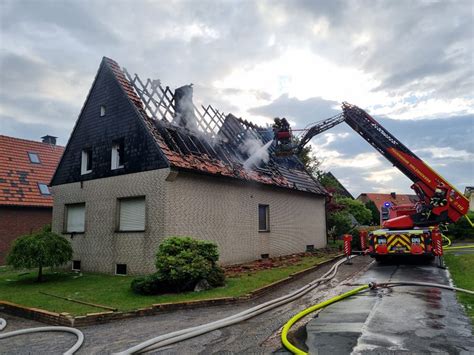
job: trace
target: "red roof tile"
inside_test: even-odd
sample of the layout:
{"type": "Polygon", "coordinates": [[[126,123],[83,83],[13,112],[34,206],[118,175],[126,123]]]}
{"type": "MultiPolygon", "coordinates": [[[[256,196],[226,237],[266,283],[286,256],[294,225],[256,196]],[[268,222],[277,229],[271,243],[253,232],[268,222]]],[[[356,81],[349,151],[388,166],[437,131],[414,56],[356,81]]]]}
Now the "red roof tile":
{"type": "Polygon", "coordinates": [[[374,202],[380,211],[385,202],[389,202],[395,206],[397,205],[412,204],[418,201],[418,197],[413,194],[396,194],[394,198],[391,194],[375,193],[363,193],[357,198],[364,201],[365,197],[374,202]]]}
{"type": "Polygon", "coordinates": [[[52,195],[42,195],[37,184],[41,183],[48,185],[63,153],[64,147],[33,141],[16,138],[0,135],[0,205],[33,206],[38,206],[51,207],[53,203],[52,195]],[[39,157],[40,163],[31,163],[28,153],[36,153],[39,157]]]}

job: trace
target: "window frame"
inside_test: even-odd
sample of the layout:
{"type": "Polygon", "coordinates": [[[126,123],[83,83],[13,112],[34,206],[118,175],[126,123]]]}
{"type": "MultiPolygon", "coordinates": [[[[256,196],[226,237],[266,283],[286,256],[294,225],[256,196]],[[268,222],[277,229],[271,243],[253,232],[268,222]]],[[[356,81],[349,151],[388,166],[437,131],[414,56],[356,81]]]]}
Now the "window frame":
{"type": "Polygon", "coordinates": [[[139,195],[135,196],[123,197],[117,198],[116,219],[116,225],[115,232],[118,233],[141,233],[146,232],[147,228],[147,200],[145,195],[139,195]],[[121,227],[120,222],[122,201],[133,200],[137,200],[139,199],[143,199],[144,203],[144,228],[139,230],[122,230],[121,227]]]}
{"type": "Polygon", "coordinates": [[[270,217],[269,204],[258,204],[258,231],[259,233],[263,233],[270,232],[270,217]],[[264,207],[265,209],[265,218],[266,216],[265,225],[266,229],[261,229],[260,226],[260,211],[261,207],[264,207]]]}
{"type": "Polygon", "coordinates": [[[124,156],[125,145],[123,139],[119,140],[113,141],[111,152],[111,170],[116,170],[124,168],[125,157],[124,156]],[[122,160],[121,163],[123,164],[120,164],[120,160],[122,160]]]}
{"type": "Polygon", "coordinates": [[[49,186],[45,183],[38,182],[37,184],[39,191],[42,196],[50,196],[52,195],[50,190],[49,186]],[[41,186],[45,186],[48,192],[49,193],[44,193],[41,188],[41,186]]]}
{"type": "Polygon", "coordinates": [[[128,274],[128,265],[125,263],[116,263],[115,266],[115,275],[118,276],[127,276],[128,274]],[[116,272],[119,270],[117,270],[119,265],[124,265],[125,267],[125,273],[120,273],[116,272]]]}
{"type": "Polygon", "coordinates": [[[81,271],[81,266],[82,268],[81,261],[82,260],[79,260],[75,259],[77,260],[72,260],[71,269],[73,271],[81,271]],[[75,262],[78,262],[79,264],[79,268],[75,268],[74,265],[75,262]]]}
{"type": "Polygon", "coordinates": [[[92,171],[92,148],[83,148],[81,152],[81,175],[85,175],[91,173],[92,171]],[[91,169],[87,169],[89,164],[91,169]]]}
{"type": "Polygon", "coordinates": [[[35,164],[41,164],[41,160],[39,154],[40,153],[32,152],[28,152],[30,151],[27,152],[30,162],[30,163],[35,164]],[[32,156],[35,156],[36,157],[38,161],[36,162],[32,160],[32,156]]]}
{"type": "Polygon", "coordinates": [[[84,234],[86,231],[86,203],[84,202],[80,202],[78,203],[73,203],[65,204],[64,207],[63,230],[63,234],[84,234]],[[81,206],[81,204],[84,208],[84,224],[83,231],[68,231],[68,219],[69,207],[74,206],[81,206]]]}

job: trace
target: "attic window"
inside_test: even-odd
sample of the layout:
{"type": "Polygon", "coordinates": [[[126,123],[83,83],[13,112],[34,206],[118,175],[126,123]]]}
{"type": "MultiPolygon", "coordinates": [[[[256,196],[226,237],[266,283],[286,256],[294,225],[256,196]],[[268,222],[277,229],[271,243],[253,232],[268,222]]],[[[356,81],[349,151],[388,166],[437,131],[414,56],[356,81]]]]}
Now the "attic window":
{"type": "Polygon", "coordinates": [[[51,193],[48,186],[46,184],[42,183],[38,183],[38,187],[40,191],[41,194],[44,195],[51,195],[51,193]]]}
{"type": "Polygon", "coordinates": [[[87,174],[91,172],[92,172],[92,149],[88,148],[90,149],[86,149],[82,150],[81,161],[81,175],[87,174]]]}
{"type": "Polygon", "coordinates": [[[106,113],[106,107],[103,105],[101,105],[100,108],[100,117],[104,117],[106,113]]]}
{"type": "Polygon", "coordinates": [[[28,152],[28,155],[31,163],[40,164],[41,162],[39,158],[39,155],[36,153],[28,152]]]}
{"type": "Polygon", "coordinates": [[[112,170],[117,169],[119,169],[124,167],[124,144],[123,140],[121,140],[113,143],[111,154],[111,168],[112,170]]]}

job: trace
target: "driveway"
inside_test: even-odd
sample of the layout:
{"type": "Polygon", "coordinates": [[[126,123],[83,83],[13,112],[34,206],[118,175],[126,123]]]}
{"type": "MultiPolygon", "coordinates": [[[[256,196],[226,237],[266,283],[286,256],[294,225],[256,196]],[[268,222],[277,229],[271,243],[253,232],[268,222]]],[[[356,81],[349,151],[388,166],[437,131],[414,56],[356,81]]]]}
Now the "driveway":
{"type": "MultiPolygon", "coordinates": [[[[458,301],[454,292],[435,288],[417,287],[410,286],[369,291],[328,307],[308,323],[307,328],[308,337],[306,342],[311,353],[325,354],[372,353],[432,353],[442,352],[450,354],[466,353],[474,353],[474,342],[470,322],[458,301]]],[[[432,265],[381,265],[373,262],[364,275],[355,279],[353,283],[367,283],[371,281],[383,282],[392,281],[412,281],[437,283],[450,285],[449,272],[432,265]]]]}

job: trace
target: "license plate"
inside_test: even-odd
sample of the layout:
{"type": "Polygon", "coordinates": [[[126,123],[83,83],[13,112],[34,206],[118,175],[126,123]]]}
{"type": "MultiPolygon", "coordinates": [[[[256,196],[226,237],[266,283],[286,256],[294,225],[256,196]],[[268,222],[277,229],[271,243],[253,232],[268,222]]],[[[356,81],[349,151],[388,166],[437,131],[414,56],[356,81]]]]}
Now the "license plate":
{"type": "Polygon", "coordinates": [[[415,237],[411,239],[412,244],[420,244],[421,240],[419,237],[415,237]]]}
{"type": "Polygon", "coordinates": [[[393,247],[392,250],[398,252],[404,252],[406,249],[406,247],[400,246],[395,246],[397,247],[393,247]]]}

